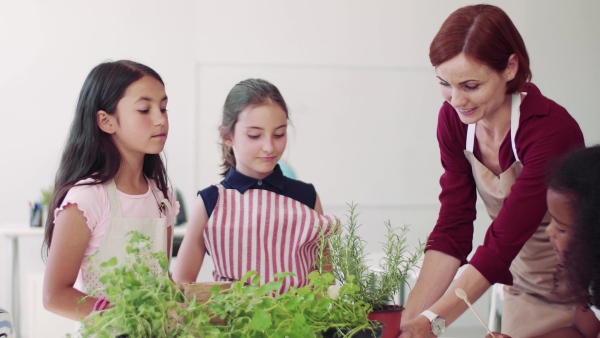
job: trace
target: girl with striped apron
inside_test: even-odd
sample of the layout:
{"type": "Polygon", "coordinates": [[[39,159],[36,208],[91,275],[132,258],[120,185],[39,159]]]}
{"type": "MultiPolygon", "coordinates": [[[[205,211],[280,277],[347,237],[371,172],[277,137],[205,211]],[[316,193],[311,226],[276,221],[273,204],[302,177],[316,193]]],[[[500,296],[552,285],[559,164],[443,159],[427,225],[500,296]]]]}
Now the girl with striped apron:
{"type": "Polygon", "coordinates": [[[204,241],[215,267],[213,274],[215,280],[240,280],[247,271],[256,270],[261,278],[261,284],[274,280],[274,275],[281,272],[294,272],[295,276],[284,278],[280,292],[286,292],[291,286],[300,287],[308,283],[307,275],[314,270],[321,230],[325,236],[331,232],[338,221],[335,217],[323,216],[304,204],[291,198],[264,189],[249,189],[243,194],[234,189],[227,189],[218,183],[219,196],[215,207],[204,230],[204,241]]]}
{"type": "MultiPolygon", "coordinates": [[[[541,223],[533,235],[525,244],[511,265],[510,270],[513,276],[513,286],[504,286],[504,299],[502,321],[502,332],[513,337],[528,337],[540,334],[556,328],[570,325],[574,309],[568,301],[568,293],[565,282],[555,278],[555,274],[557,270],[558,258],[553,249],[548,237],[545,233],[545,229],[550,221],[550,216],[547,212],[541,223]]],[[[471,165],[474,179],[479,193],[492,220],[496,218],[502,207],[523,167],[517,154],[515,142],[515,137],[519,126],[521,95],[526,95],[526,93],[512,95],[511,114],[511,140],[515,161],[507,170],[498,175],[494,174],[473,155],[476,123],[468,125],[466,148],[463,152],[471,165]]]]}

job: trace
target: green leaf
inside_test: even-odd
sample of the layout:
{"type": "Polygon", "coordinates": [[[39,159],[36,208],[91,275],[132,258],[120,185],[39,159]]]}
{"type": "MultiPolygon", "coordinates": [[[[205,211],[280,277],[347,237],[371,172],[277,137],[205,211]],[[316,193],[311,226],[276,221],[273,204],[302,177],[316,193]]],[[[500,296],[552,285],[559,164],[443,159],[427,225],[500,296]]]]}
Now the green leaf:
{"type": "Polygon", "coordinates": [[[272,324],[270,315],[266,312],[262,311],[259,311],[254,313],[252,317],[252,325],[258,330],[265,330],[272,324]]]}
{"type": "Polygon", "coordinates": [[[108,268],[111,267],[116,266],[118,262],[116,257],[112,257],[107,261],[100,264],[100,267],[104,268],[108,268]]]}
{"type": "Polygon", "coordinates": [[[305,325],[306,323],[306,318],[303,314],[299,313],[295,313],[294,316],[294,323],[298,325],[305,325]]]}

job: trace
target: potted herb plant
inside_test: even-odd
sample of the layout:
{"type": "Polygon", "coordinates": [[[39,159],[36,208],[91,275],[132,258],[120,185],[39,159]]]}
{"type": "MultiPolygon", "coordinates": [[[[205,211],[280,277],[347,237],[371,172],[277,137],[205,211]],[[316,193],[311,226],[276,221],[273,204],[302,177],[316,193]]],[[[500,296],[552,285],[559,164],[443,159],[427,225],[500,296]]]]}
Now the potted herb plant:
{"type": "Polygon", "coordinates": [[[112,306],[101,313],[93,312],[84,320],[80,335],[85,337],[92,336],[100,338],[146,337],[150,338],[167,337],[241,337],[287,337],[291,338],[318,337],[381,337],[379,323],[369,320],[367,314],[371,309],[370,305],[357,299],[358,286],[350,279],[333,294],[329,288],[335,280],[332,273],[318,269],[308,274],[309,284],[299,288],[290,288],[287,292],[279,294],[283,278],[292,273],[280,273],[276,280],[260,285],[260,276],[254,271],[249,271],[242,280],[233,282],[229,288],[217,283],[210,288],[210,295],[190,291],[187,295],[171,280],[168,274],[168,260],[165,252],[150,252],[151,244],[149,238],[137,232],[131,232],[127,248],[128,256],[125,262],[118,262],[115,257],[104,262],[91,262],[100,265],[102,282],[112,306]],[[147,267],[159,263],[161,271],[155,274],[147,267]]]}
{"type": "MultiPolygon", "coordinates": [[[[381,324],[369,319],[367,315],[371,309],[370,305],[357,299],[356,294],[360,290],[350,277],[348,282],[340,287],[334,285],[335,276],[324,268],[327,255],[325,245],[318,247],[316,269],[307,275],[309,283],[302,287],[292,287],[284,293],[277,293],[281,288],[283,278],[294,275],[290,272],[277,274],[275,280],[261,285],[259,275],[254,271],[247,272],[240,281],[235,281],[230,289],[222,290],[212,288],[212,296],[207,301],[208,311],[226,320],[226,324],[219,328],[226,337],[285,337],[290,338],[299,337],[331,337],[380,338],[382,331],[381,324]]],[[[326,235],[321,231],[321,242],[326,241],[326,235]]]]}
{"type": "Polygon", "coordinates": [[[184,294],[180,287],[171,280],[168,273],[169,262],[165,252],[149,252],[152,246],[149,238],[138,232],[132,231],[129,235],[127,250],[128,256],[125,262],[119,262],[114,257],[104,262],[93,261],[92,264],[99,264],[101,271],[101,280],[112,307],[101,312],[93,312],[83,322],[79,334],[84,337],[112,338],[117,337],[146,337],[150,338],[175,337],[218,337],[218,330],[210,325],[211,317],[206,310],[206,304],[194,301],[186,302],[184,294]],[[148,267],[157,265],[161,268],[159,272],[154,272],[148,267]]]}
{"type": "Polygon", "coordinates": [[[219,327],[225,337],[287,337],[291,338],[318,337],[362,337],[381,337],[377,332],[378,324],[367,319],[368,304],[354,301],[353,295],[357,290],[356,286],[350,283],[341,288],[338,294],[332,297],[328,290],[334,279],[332,273],[315,271],[308,274],[309,284],[299,288],[291,288],[280,295],[278,291],[281,287],[281,279],[292,274],[288,273],[279,273],[276,280],[260,285],[260,278],[255,271],[249,271],[241,281],[235,281],[230,289],[220,291],[215,289],[213,295],[208,302],[208,310],[227,320],[226,324],[219,327]],[[248,284],[243,282],[248,279],[252,281],[248,284]]]}
{"type": "Polygon", "coordinates": [[[349,209],[345,219],[340,228],[329,239],[330,260],[335,278],[340,285],[351,283],[357,286],[358,292],[353,293],[354,301],[368,303],[372,310],[369,314],[369,318],[380,322],[384,324],[383,338],[396,338],[400,332],[400,327],[402,304],[394,304],[394,297],[405,283],[412,269],[416,267],[418,262],[424,251],[424,243],[419,241],[419,245],[409,252],[406,237],[408,226],[394,228],[389,221],[385,222],[386,230],[385,240],[382,244],[383,257],[377,262],[370,262],[369,255],[365,250],[366,242],[358,233],[360,225],[357,220],[357,205],[349,203],[349,209]]]}

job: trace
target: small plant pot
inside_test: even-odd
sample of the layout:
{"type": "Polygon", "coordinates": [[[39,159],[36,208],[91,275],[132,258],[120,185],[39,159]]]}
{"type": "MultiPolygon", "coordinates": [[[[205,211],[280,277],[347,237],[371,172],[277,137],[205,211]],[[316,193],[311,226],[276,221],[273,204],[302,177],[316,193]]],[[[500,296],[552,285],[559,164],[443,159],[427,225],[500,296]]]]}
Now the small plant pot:
{"type": "MultiPolygon", "coordinates": [[[[356,338],[382,338],[383,325],[376,328],[370,329],[363,329],[353,334],[351,337],[356,338]]],[[[323,334],[323,338],[342,338],[350,332],[350,329],[346,328],[340,328],[338,332],[338,329],[333,328],[326,330],[323,334]],[[340,334],[340,330],[343,334],[340,334]]]]}
{"type": "MultiPolygon", "coordinates": [[[[184,294],[187,300],[192,300],[195,298],[197,302],[202,303],[206,302],[211,296],[211,290],[214,286],[218,286],[220,291],[225,290],[230,288],[233,282],[201,282],[199,283],[190,283],[185,285],[184,294]]],[[[215,317],[211,318],[210,323],[217,325],[225,325],[227,324],[226,320],[222,319],[216,315],[215,317]]]]}
{"type": "Polygon", "coordinates": [[[380,323],[384,324],[382,338],[397,338],[400,333],[400,325],[402,313],[404,307],[397,305],[389,305],[382,309],[374,311],[368,314],[368,319],[376,321],[380,323]]]}

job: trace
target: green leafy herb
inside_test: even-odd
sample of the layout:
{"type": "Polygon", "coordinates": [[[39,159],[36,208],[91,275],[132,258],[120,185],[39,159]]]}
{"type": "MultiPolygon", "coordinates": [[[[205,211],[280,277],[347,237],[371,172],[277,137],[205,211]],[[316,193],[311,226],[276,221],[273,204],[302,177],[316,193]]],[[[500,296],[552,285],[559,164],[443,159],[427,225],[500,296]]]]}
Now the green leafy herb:
{"type": "Polygon", "coordinates": [[[151,244],[149,238],[137,232],[131,232],[126,250],[128,254],[125,262],[118,262],[115,257],[100,263],[101,279],[112,307],[100,313],[94,312],[84,320],[81,334],[85,337],[93,335],[98,338],[109,337],[146,337],[150,338],[175,337],[229,337],[234,338],[259,337],[288,338],[322,337],[324,331],[333,329],[340,334],[335,337],[350,337],[360,330],[372,330],[380,324],[368,320],[367,314],[371,309],[371,305],[359,299],[360,286],[353,282],[353,277],[349,275],[344,285],[331,296],[330,288],[334,282],[334,275],[317,269],[308,275],[309,284],[298,288],[292,287],[287,292],[279,294],[283,278],[294,275],[288,272],[277,274],[275,280],[262,284],[256,271],[248,271],[240,281],[233,282],[231,288],[222,291],[219,286],[212,287],[209,299],[199,303],[195,298],[186,299],[180,287],[171,280],[168,274],[168,261],[165,252],[150,252],[151,244]],[[216,317],[225,320],[225,324],[213,324],[210,320],[216,317]],[[160,269],[152,269],[158,263],[160,269]],[[245,284],[248,279],[251,283],[245,284]]]}
{"type": "Polygon", "coordinates": [[[393,297],[398,291],[401,285],[405,284],[410,272],[417,264],[424,251],[424,244],[419,241],[419,245],[411,252],[407,249],[406,236],[408,229],[407,225],[400,228],[394,228],[389,221],[385,222],[386,230],[386,239],[382,246],[384,255],[377,265],[379,271],[373,271],[368,260],[368,255],[365,251],[366,243],[358,231],[360,226],[357,220],[358,214],[356,204],[348,204],[349,208],[345,221],[329,239],[330,260],[336,280],[343,285],[350,283],[359,288],[353,295],[355,301],[367,303],[375,310],[384,308],[393,303],[393,297]]]}

